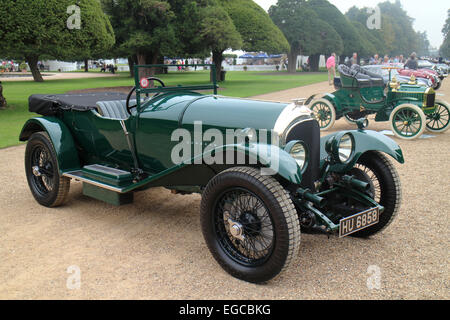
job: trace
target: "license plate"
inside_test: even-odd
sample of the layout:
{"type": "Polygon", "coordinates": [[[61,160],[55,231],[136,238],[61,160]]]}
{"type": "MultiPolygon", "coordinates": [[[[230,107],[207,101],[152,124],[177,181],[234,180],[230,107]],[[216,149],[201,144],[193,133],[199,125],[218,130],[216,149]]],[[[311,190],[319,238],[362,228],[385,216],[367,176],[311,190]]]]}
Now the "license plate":
{"type": "Polygon", "coordinates": [[[340,220],[339,237],[344,237],[378,223],[379,221],[379,211],[378,207],[376,207],[356,214],[352,216],[344,218],[345,219],[340,220]]]}

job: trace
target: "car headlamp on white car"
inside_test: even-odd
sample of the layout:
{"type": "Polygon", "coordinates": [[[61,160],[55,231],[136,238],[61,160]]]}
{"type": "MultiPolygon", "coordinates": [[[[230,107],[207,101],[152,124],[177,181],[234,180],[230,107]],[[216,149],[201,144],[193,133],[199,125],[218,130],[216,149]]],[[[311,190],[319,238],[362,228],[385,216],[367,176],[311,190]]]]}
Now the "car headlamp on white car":
{"type": "Polygon", "coordinates": [[[286,145],[285,150],[287,152],[293,157],[302,171],[302,172],[306,169],[308,156],[308,151],[306,147],[302,141],[291,141],[286,145]]]}
{"type": "Polygon", "coordinates": [[[353,156],[355,147],[354,136],[350,133],[341,133],[332,137],[326,142],[325,147],[326,151],[330,156],[333,162],[340,163],[344,164],[349,162],[353,156]]]}

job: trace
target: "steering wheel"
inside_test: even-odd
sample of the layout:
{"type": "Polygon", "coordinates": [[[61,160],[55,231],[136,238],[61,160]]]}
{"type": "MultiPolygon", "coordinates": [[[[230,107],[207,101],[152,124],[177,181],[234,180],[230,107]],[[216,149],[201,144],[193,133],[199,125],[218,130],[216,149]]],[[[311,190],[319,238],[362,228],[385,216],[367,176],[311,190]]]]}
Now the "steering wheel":
{"type": "MultiPolygon", "coordinates": [[[[126,100],[126,108],[127,112],[131,115],[131,109],[135,107],[136,107],[136,105],[132,106],[129,105],[130,100],[133,93],[136,89],[136,86],[134,86],[129,93],[126,100]]],[[[156,81],[160,83],[162,87],[166,87],[165,86],[164,82],[160,79],[155,77],[150,77],[146,79],[150,81],[156,81]]],[[[147,92],[146,96],[149,97],[149,95],[147,92]]],[[[157,94],[155,96],[159,94],[157,92],[157,94]]]]}

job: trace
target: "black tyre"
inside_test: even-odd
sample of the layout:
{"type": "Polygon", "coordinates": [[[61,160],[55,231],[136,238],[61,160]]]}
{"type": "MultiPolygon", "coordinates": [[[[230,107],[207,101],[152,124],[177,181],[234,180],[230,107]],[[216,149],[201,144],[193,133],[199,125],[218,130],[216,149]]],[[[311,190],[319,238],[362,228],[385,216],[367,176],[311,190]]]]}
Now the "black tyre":
{"type": "Polygon", "coordinates": [[[446,131],[450,128],[450,106],[446,101],[436,100],[435,105],[436,109],[434,113],[426,116],[426,130],[435,133],[442,133],[446,131]]]}
{"type": "Polygon", "coordinates": [[[442,84],[442,81],[438,81],[434,88],[434,90],[439,90],[442,84]]]}
{"type": "Polygon", "coordinates": [[[368,237],[385,229],[395,218],[399,210],[401,203],[401,185],[398,173],[390,160],[383,154],[379,152],[366,152],[359,160],[351,172],[355,177],[369,183],[371,187],[369,193],[372,198],[384,207],[384,211],[380,215],[380,219],[379,223],[367,228],[353,234],[356,237],[368,237]]]}
{"type": "Polygon", "coordinates": [[[220,173],[209,182],[203,194],[201,205],[201,220],[202,230],[206,243],[214,257],[224,270],[235,277],[249,282],[260,283],[272,279],[289,266],[298,254],[300,242],[300,228],[297,213],[288,193],[273,177],[260,175],[258,169],[243,167],[235,167],[220,173]]]}
{"type": "Polygon", "coordinates": [[[61,176],[59,172],[57,159],[52,142],[46,132],[37,132],[32,135],[28,141],[25,153],[25,169],[28,183],[32,194],[38,203],[47,207],[55,207],[63,204],[67,197],[70,186],[70,179],[61,176]]]}

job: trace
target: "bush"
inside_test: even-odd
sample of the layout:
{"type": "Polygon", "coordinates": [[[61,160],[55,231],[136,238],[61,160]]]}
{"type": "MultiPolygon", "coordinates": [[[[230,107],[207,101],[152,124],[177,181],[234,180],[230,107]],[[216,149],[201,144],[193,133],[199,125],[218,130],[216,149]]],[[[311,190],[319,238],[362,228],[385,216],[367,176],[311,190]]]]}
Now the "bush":
{"type": "Polygon", "coordinates": [[[21,62],[23,63],[20,63],[19,68],[19,70],[27,70],[27,64],[25,62],[21,62]]]}
{"type": "Polygon", "coordinates": [[[245,71],[247,71],[248,67],[246,66],[244,66],[243,69],[245,71]]]}

